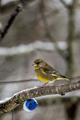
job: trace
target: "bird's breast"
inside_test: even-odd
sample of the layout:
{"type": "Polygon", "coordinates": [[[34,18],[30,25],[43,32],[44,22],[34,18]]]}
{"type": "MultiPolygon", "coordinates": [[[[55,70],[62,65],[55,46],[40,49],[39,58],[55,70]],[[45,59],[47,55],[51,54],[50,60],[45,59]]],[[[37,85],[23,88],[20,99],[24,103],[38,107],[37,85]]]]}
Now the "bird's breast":
{"type": "Polygon", "coordinates": [[[37,78],[41,81],[44,82],[49,82],[53,81],[53,77],[49,75],[46,73],[45,75],[44,71],[43,73],[41,69],[37,70],[39,69],[35,70],[37,78]]]}

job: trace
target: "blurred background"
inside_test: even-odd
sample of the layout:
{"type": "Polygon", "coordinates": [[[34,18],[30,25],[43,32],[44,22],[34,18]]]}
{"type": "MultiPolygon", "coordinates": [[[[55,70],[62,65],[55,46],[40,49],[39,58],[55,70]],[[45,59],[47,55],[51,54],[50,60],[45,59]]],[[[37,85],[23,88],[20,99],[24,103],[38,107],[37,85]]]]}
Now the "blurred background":
{"type": "MultiPolygon", "coordinates": [[[[10,97],[14,94],[24,89],[30,88],[35,86],[39,86],[43,84],[43,82],[38,81],[40,80],[34,81],[26,81],[29,79],[37,79],[32,65],[35,59],[39,58],[44,60],[45,61],[60,72],[61,74],[65,75],[69,78],[73,78],[70,82],[78,81],[80,77],[80,53],[79,55],[80,49],[80,0],[31,0],[23,9],[18,15],[11,26],[9,30],[5,36],[0,43],[0,100],[10,97]],[[27,80],[24,82],[18,82],[21,80],[27,80]],[[16,81],[12,84],[11,81],[16,81]]],[[[16,120],[50,120],[80,120],[80,91],[74,91],[76,92],[69,93],[64,96],[56,95],[47,96],[36,98],[38,101],[39,106],[33,111],[28,113],[29,112],[25,112],[22,108],[22,105],[14,109],[13,115],[13,119],[16,120]]],[[[0,32],[3,30],[8,21],[19,2],[19,0],[0,0],[0,32]]],[[[11,120],[12,118],[12,111],[9,113],[5,113],[0,116],[0,120],[7,120],[5,119],[11,120]]],[[[58,84],[55,81],[54,85],[58,84]]]]}

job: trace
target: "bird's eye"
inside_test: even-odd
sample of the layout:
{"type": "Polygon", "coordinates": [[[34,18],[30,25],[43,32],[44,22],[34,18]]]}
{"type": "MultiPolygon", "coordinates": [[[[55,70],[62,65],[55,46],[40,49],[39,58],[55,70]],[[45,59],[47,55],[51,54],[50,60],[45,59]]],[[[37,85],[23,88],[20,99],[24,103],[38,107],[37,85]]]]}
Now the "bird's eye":
{"type": "Polygon", "coordinates": [[[39,62],[36,63],[39,64],[39,62]]]}

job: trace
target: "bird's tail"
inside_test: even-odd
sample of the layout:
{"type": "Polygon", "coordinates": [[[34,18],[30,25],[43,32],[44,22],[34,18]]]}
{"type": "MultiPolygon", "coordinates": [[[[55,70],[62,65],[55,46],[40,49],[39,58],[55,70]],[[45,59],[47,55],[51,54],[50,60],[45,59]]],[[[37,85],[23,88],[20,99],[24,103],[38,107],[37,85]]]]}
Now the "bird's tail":
{"type": "Polygon", "coordinates": [[[65,80],[70,81],[70,79],[66,78],[64,78],[65,80]]]}
{"type": "Polygon", "coordinates": [[[66,78],[62,78],[64,77],[60,78],[57,78],[57,80],[65,80],[70,81],[70,79],[66,78]]]}
{"type": "Polygon", "coordinates": [[[62,78],[68,81],[69,81],[71,80],[66,77],[62,75],[61,76],[62,78]]]}

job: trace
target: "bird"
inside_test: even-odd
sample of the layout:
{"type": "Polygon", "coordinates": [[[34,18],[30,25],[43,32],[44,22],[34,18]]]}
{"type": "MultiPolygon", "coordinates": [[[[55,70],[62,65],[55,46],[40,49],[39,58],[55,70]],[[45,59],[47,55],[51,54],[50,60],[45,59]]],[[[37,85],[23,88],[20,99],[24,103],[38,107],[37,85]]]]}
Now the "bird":
{"type": "Polygon", "coordinates": [[[65,76],[61,74],[55,69],[53,68],[43,60],[41,59],[37,59],[34,61],[34,64],[32,64],[34,67],[35,72],[37,77],[40,81],[45,82],[42,86],[44,87],[45,86],[49,83],[51,83],[55,81],[56,80],[65,80],[69,81],[69,79],[65,76]]]}

